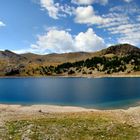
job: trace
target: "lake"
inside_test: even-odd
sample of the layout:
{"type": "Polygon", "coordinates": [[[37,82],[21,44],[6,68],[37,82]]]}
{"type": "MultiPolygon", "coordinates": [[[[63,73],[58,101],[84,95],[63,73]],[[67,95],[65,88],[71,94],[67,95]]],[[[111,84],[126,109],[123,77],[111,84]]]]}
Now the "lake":
{"type": "Polygon", "coordinates": [[[32,104],[44,104],[61,105],[80,106],[89,108],[94,107],[92,108],[104,109],[123,108],[131,106],[135,106],[140,100],[140,78],[90,78],[92,79],[86,78],[60,78],[55,77],[53,78],[1,78],[0,81],[0,103],[13,104],[31,105],[32,104]]]}

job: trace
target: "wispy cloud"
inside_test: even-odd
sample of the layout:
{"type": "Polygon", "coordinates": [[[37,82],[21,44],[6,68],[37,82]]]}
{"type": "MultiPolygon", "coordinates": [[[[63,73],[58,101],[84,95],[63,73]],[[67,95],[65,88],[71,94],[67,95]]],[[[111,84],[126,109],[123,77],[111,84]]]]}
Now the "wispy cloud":
{"type": "Polygon", "coordinates": [[[125,5],[121,5],[115,6],[111,8],[110,8],[109,12],[114,12],[126,14],[132,14],[130,15],[135,14],[139,14],[140,13],[140,9],[138,5],[134,4],[129,4],[125,5]]]}
{"type": "Polygon", "coordinates": [[[1,21],[0,21],[0,27],[3,27],[7,25],[3,22],[1,21]]]}
{"type": "Polygon", "coordinates": [[[129,2],[127,3],[134,1],[132,0],[124,0],[124,2],[129,2]]]}
{"type": "Polygon", "coordinates": [[[40,4],[43,9],[47,11],[49,16],[54,19],[59,19],[59,17],[67,17],[65,16],[70,15],[71,16],[73,12],[74,9],[75,8],[66,4],[62,5],[61,4],[57,2],[56,4],[54,1],[55,0],[40,0],[40,4]]]}
{"type": "Polygon", "coordinates": [[[96,3],[98,3],[102,5],[106,5],[108,2],[108,0],[71,0],[72,3],[80,5],[90,5],[96,3]]]}

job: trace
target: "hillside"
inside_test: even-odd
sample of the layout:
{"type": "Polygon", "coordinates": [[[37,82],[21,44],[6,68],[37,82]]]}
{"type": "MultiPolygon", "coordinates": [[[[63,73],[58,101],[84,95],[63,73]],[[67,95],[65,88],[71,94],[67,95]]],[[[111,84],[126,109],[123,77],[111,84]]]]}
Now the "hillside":
{"type": "Polygon", "coordinates": [[[25,57],[32,61],[36,63],[41,62],[46,63],[44,64],[48,64],[52,63],[52,65],[54,64],[58,64],[68,62],[73,62],[82,60],[86,60],[86,59],[98,56],[103,56],[111,54],[116,55],[122,56],[134,53],[137,54],[135,53],[140,53],[140,49],[132,45],[128,44],[121,44],[117,45],[111,46],[110,47],[100,51],[96,52],[76,52],[70,53],[56,54],[56,53],[45,55],[39,55],[31,53],[22,54],[21,56],[25,57]]]}
{"type": "Polygon", "coordinates": [[[47,65],[53,64],[52,65],[68,62],[73,62],[87,59],[88,58],[95,57],[93,56],[98,56],[98,55],[97,51],[96,53],[92,52],[94,53],[82,52],[76,52],[74,53],[70,53],[56,54],[56,53],[45,55],[39,55],[30,53],[24,54],[22,54],[22,56],[27,58],[33,62],[38,63],[42,63],[42,62],[47,65]]]}
{"type": "Polygon", "coordinates": [[[119,45],[115,45],[108,48],[104,50],[102,50],[102,52],[104,55],[108,54],[112,54],[122,56],[130,54],[140,54],[140,48],[134,46],[129,44],[117,44],[119,45]]]}
{"type": "Polygon", "coordinates": [[[31,53],[21,54],[22,55],[11,52],[10,50],[0,51],[0,76],[46,76],[50,75],[54,76],[57,75],[65,76],[70,75],[76,76],[89,75],[94,76],[94,75],[118,73],[123,72],[121,73],[126,73],[139,72],[140,70],[140,49],[136,47],[129,44],[118,44],[120,45],[110,46],[110,47],[100,51],[96,52],[78,52],[72,53],[56,54],[40,55],[31,53]]]}

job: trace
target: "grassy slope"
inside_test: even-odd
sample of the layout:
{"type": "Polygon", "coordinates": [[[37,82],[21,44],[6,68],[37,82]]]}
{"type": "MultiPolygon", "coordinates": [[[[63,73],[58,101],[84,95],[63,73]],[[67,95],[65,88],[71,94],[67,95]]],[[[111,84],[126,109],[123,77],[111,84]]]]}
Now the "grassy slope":
{"type": "Polygon", "coordinates": [[[68,114],[62,113],[60,114],[49,114],[41,117],[31,118],[27,118],[16,120],[12,120],[8,122],[6,122],[5,129],[8,130],[4,133],[0,133],[0,137],[4,139],[20,140],[21,139],[41,140],[45,139],[52,140],[52,139],[57,140],[110,140],[135,140],[139,138],[140,138],[140,128],[139,126],[135,127],[129,124],[125,123],[123,123],[117,119],[108,115],[95,113],[70,113],[68,114]]]}

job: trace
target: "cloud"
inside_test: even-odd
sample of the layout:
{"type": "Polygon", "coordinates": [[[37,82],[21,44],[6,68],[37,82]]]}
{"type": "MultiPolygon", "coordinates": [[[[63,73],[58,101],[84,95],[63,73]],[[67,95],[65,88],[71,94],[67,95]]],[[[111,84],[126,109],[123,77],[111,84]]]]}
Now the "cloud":
{"type": "Polygon", "coordinates": [[[137,46],[138,45],[140,44],[140,25],[139,23],[137,24],[129,24],[123,25],[117,28],[113,29],[112,28],[112,33],[116,34],[120,34],[120,37],[118,39],[119,44],[120,42],[123,43],[129,43],[137,46]]]}
{"type": "MultiPolygon", "coordinates": [[[[118,43],[129,43],[135,45],[139,45],[140,43],[140,24],[135,22],[136,23],[131,22],[130,19],[122,15],[119,17],[121,17],[120,19],[118,18],[119,19],[116,18],[117,19],[115,23],[115,20],[111,22],[112,23],[108,23],[108,26],[104,25],[103,25],[99,27],[105,28],[108,32],[109,33],[114,36],[116,35],[117,37],[118,43]]],[[[113,18],[115,19],[115,17],[113,18]]]]}
{"type": "Polygon", "coordinates": [[[23,49],[15,50],[10,50],[13,52],[18,54],[31,53],[31,52],[37,54],[37,53],[42,54],[44,53],[42,51],[38,51],[34,49],[30,48],[26,49],[27,48],[23,49]]]}
{"type": "Polygon", "coordinates": [[[41,6],[47,10],[50,17],[53,17],[51,18],[57,19],[58,18],[57,14],[58,15],[59,10],[56,4],[55,5],[53,0],[40,0],[40,2],[41,6]]]}
{"type": "Polygon", "coordinates": [[[0,27],[3,27],[7,25],[1,21],[0,22],[0,27]]]}
{"type": "Polygon", "coordinates": [[[137,33],[133,34],[133,36],[129,35],[124,37],[118,38],[118,42],[121,43],[128,43],[136,46],[140,44],[140,33],[137,33]]]}
{"type": "Polygon", "coordinates": [[[89,25],[96,24],[100,24],[104,22],[103,18],[100,16],[96,15],[94,10],[92,6],[88,6],[86,7],[77,7],[77,9],[75,11],[75,21],[76,23],[85,24],[91,24],[89,25]]]}
{"type": "Polygon", "coordinates": [[[46,34],[38,36],[37,41],[36,43],[31,45],[31,48],[36,50],[48,53],[64,53],[69,52],[84,51],[88,52],[89,51],[96,51],[105,48],[105,44],[103,39],[97,35],[95,33],[92,28],[90,28],[85,32],[81,32],[77,35],[74,36],[72,35],[68,32],[64,30],[57,30],[53,29],[48,31],[46,34]]]}
{"type": "Polygon", "coordinates": [[[98,28],[102,28],[107,29],[114,27],[117,27],[121,25],[128,24],[129,22],[129,17],[127,15],[118,13],[108,13],[110,14],[102,15],[102,17],[104,20],[104,22],[102,24],[98,25],[98,28]]]}
{"type": "Polygon", "coordinates": [[[108,31],[109,34],[115,36],[118,43],[128,43],[138,46],[136,45],[140,45],[140,22],[139,24],[140,19],[139,12],[140,12],[140,8],[135,4],[131,5],[120,6],[112,7],[110,10],[111,14],[103,15],[103,19],[104,17],[107,21],[111,21],[107,23],[102,25],[99,25],[98,28],[103,28],[108,31]],[[134,17],[136,18],[133,18],[134,17]]]}
{"type": "Polygon", "coordinates": [[[38,37],[38,42],[37,40],[36,45],[32,45],[31,47],[35,49],[48,50],[46,51],[53,52],[61,53],[65,52],[74,51],[73,44],[73,39],[71,35],[72,34],[68,34],[70,33],[63,30],[57,30],[53,29],[55,30],[51,30],[46,33],[46,34],[39,36],[38,37]]]}
{"type": "MultiPolygon", "coordinates": [[[[120,43],[129,43],[135,45],[139,45],[140,43],[140,24],[139,22],[134,22],[133,19],[129,18],[129,16],[125,14],[119,13],[114,13],[106,15],[105,15],[102,17],[106,19],[106,22],[104,24],[96,26],[99,28],[101,28],[107,31],[110,35],[111,36],[115,36],[115,37],[119,44],[120,43]]],[[[139,20],[139,16],[137,16],[136,19],[137,21],[139,20]]]]}
{"type": "Polygon", "coordinates": [[[64,5],[60,5],[60,3],[54,3],[54,0],[40,0],[40,4],[43,9],[47,10],[49,16],[54,19],[59,19],[59,17],[67,17],[65,16],[70,15],[71,16],[73,12],[74,9],[75,8],[66,4],[64,5]]]}
{"type": "Polygon", "coordinates": [[[75,38],[74,41],[75,39],[75,47],[78,49],[76,50],[83,51],[97,51],[102,49],[105,48],[105,44],[104,40],[100,37],[96,35],[92,28],[89,28],[85,33],[83,32],[79,33],[75,38]]]}
{"type": "Polygon", "coordinates": [[[75,17],[74,21],[77,23],[81,24],[94,25],[98,25],[98,28],[105,28],[113,26],[115,26],[129,22],[128,21],[129,17],[124,14],[116,13],[118,12],[113,12],[108,14],[102,15],[97,15],[92,6],[88,6],[84,7],[80,6],[81,7],[77,7],[75,11],[75,17]]]}
{"type": "Polygon", "coordinates": [[[99,4],[104,5],[108,3],[108,0],[71,0],[71,2],[79,5],[90,5],[94,3],[101,3],[99,4]]]}
{"type": "Polygon", "coordinates": [[[128,3],[132,1],[133,0],[124,0],[124,2],[128,2],[128,3]]]}
{"type": "Polygon", "coordinates": [[[135,14],[139,14],[140,13],[140,9],[138,5],[134,4],[125,4],[127,5],[123,5],[115,6],[109,9],[111,10],[108,11],[112,12],[116,12],[126,14],[131,14],[131,15],[135,14]]]}
{"type": "Polygon", "coordinates": [[[103,29],[105,31],[111,36],[113,35],[114,41],[116,41],[119,43],[130,43],[134,45],[140,45],[140,22],[139,24],[140,18],[140,8],[135,4],[132,5],[134,6],[130,5],[116,6],[111,8],[108,14],[97,15],[92,6],[80,6],[76,8],[75,13],[75,17],[74,21],[77,23],[81,24],[94,25],[99,29],[103,29]]]}

